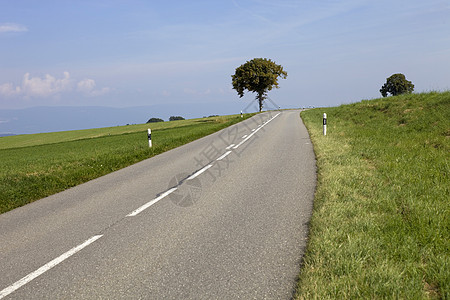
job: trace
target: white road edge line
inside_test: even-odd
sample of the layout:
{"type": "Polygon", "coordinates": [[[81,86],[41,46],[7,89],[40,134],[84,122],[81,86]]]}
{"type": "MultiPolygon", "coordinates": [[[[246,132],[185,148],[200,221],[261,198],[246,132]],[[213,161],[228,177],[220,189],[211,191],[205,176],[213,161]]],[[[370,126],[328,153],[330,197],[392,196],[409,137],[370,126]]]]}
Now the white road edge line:
{"type": "Polygon", "coordinates": [[[5,297],[31,281],[44,273],[62,262],[81,250],[94,242],[104,235],[97,235],[92,237],[83,243],[79,245],[51,261],[35,271],[29,274],[13,284],[6,288],[0,291],[0,299],[5,297]]]}
{"type": "Polygon", "coordinates": [[[224,149],[228,150],[234,146],[236,145],[234,144],[232,144],[227,147],[224,149]]]}
{"type": "Polygon", "coordinates": [[[186,180],[190,180],[195,178],[204,172],[211,167],[212,167],[212,165],[208,165],[206,166],[195,173],[186,179],[186,180]]]}
{"type": "Polygon", "coordinates": [[[137,215],[143,211],[156,203],[162,199],[176,190],[178,189],[175,187],[167,191],[162,194],[156,198],[152,200],[135,210],[131,213],[126,216],[128,217],[132,217],[137,215]]]}
{"type": "Polygon", "coordinates": [[[220,161],[221,160],[230,154],[232,151],[227,151],[227,152],[215,160],[220,161]]]}
{"type": "Polygon", "coordinates": [[[267,121],[264,125],[264,126],[259,127],[258,129],[254,131],[250,134],[243,140],[237,145],[232,148],[235,149],[236,149],[244,143],[260,130],[262,128],[275,118],[279,115],[281,114],[279,113],[267,121]]]}

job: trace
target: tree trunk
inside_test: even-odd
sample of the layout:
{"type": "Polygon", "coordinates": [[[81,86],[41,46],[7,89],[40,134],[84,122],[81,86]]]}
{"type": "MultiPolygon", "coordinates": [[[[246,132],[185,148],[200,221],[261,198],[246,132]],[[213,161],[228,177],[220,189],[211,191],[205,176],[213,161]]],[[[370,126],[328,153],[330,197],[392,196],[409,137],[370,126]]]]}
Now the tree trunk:
{"type": "Polygon", "coordinates": [[[258,99],[259,107],[259,112],[262,112],[263,102],[265,98],[264,92],[263,94],[259,93],[258,92],[258,96],[256,98],[258,99]]]}

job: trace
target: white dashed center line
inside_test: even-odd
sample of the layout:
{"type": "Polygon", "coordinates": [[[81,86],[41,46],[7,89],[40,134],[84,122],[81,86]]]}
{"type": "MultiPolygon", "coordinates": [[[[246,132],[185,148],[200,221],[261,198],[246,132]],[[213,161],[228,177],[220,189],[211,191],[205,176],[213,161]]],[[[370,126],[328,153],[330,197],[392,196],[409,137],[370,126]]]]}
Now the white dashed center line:
{"type": "Polygon", "coordinates": [[[220,161],[221,160],[230,154],[232,151],[227,151],[227,152],[215,160],[220,161]]]}
{"type": "Polygon", "coordinates": [[[186,180],[190,180],[195,178],[204,172],[211,167],[212,167],[212,165],[208,165],[206,166],[195,173],[186,179],[186,180]]]}
{"type": "Polygon", "coordinates": [[[0,291],[0,299],[5,297],[31,281],[44,273],[59,264],[73,255],[102,237],[102,235],[97,235],[92,237],[83,243],[70,250],[31,273],[21,279],[10,286],[0,291]]]}
{"type": "Polygon", "coordinates": [[[139,208],[135,210],[131,213],[126,216],[129,217],[135,216],[151,206],[159,201],[176,190],[177,190],[177,188],[173,188],[165,192],[156,198],[150,201],[144,205],[139,208]]]}
{"type": "Polygon", "coordinates": [[[256,129],[251,130],[254,131],[249,135],[244,138],[240,143],[233,147],[233,149],[236,149],[248,140],[261,129],[271,121],[279,115],[281,114],[279,113],[273,117],[264,124],[264,126],[262,126],[255,130],[256,129]]]}

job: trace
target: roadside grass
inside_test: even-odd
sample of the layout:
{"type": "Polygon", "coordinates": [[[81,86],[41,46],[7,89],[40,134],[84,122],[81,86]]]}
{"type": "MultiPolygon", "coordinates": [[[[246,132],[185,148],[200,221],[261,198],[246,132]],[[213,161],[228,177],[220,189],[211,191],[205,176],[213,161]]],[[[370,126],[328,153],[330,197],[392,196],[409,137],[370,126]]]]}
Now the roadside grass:
{"type": "Polygon", "coordinates": [[[242,119],[240,115],[224,116],[167,122],[75,131],[6,137],[0,138],[0,214],[39,199],[56,193],[133,164],[215,132],[248,118],[255,114],[246,114],[242,119]],[[147,127],[152,129],[153,148],[148,148],[147,127]]]}
{"type": "Polygon", "coordinates": [[[317,158],[318,180],[308,246],[299,278],[296,299],[392,299],[450,299],[450,182],[449,178],[450,144],[450,92],[431,92],[378,99],[332,108],[323,108],[304,111],[301,115],[309,131],[317,158]],[[327,137],[322,134],[322,115],[326,111],[328,120],[327,137]]]}

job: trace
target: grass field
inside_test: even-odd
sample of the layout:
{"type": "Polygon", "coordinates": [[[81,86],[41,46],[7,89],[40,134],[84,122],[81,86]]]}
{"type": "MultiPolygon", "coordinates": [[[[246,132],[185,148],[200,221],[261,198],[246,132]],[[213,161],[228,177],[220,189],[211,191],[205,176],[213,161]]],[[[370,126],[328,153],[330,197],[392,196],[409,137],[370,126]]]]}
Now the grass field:
{"type": "Polygon", "coordinates": [[[302,113],[302,117],[309,130],[317,157],[318,181],[308,247],[298,285],[296,299],[450,299],[450,182],[449,178],[450,146],[450,92],[406,95],[373,100],[332,108],[308,110],[302,113]],[[325,111],[328,116],[328,136],[322,136],[322,115],[325,111]]]}
{"type": "Polygon", "coordinates": [[[0,138],[0,214],[39,199],[101,176],[184,144],[229,126],[249,117],[254,114],[246,114],[244,118],[237,115],[136,125],[75,131],[49,133],[4,137],[0,138]],[[148,148],[147,127],[152,129],[153,148],[148,148]]]}

